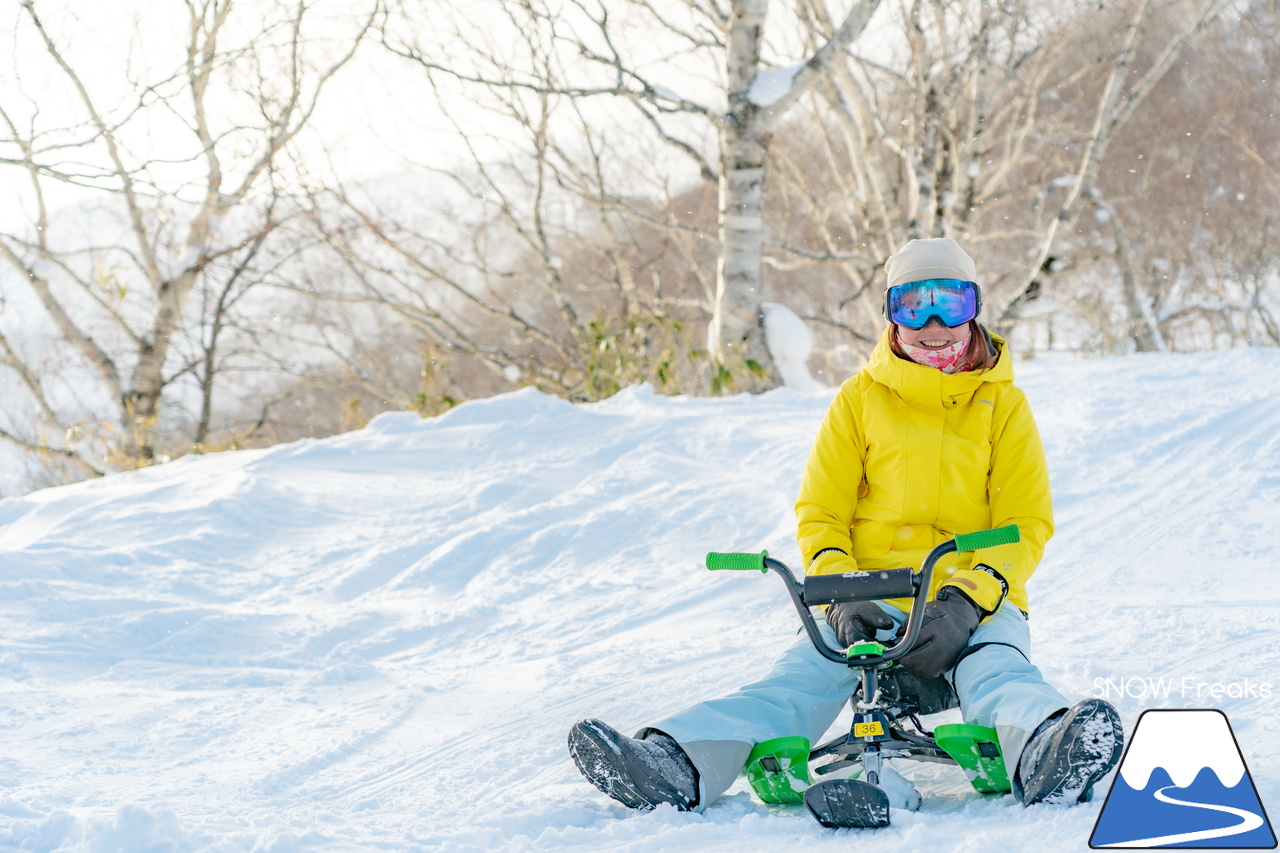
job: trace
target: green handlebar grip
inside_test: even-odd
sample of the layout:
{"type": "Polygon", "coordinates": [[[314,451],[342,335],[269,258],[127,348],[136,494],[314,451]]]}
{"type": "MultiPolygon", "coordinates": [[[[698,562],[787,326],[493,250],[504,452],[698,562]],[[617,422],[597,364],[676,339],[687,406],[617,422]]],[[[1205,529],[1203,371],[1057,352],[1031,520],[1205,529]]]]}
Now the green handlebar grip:
{"type": "Polygon", "coordinates": [[[768,569],[764,564],[764,558],[768,556],[767,550],[759,553],[721,553],[711,552],[706,555],[706,568],[713,571],[724,570],[749,571],[753,570],[767,573],[768,569]]]}
{"type": "Polygon", "coordinates": [[[973,551],[1008,544],[1020,542],[1020,532],[1017,524],[970,533],[956,535],[954,539],[957,551],[964,552],[973,551]]]}

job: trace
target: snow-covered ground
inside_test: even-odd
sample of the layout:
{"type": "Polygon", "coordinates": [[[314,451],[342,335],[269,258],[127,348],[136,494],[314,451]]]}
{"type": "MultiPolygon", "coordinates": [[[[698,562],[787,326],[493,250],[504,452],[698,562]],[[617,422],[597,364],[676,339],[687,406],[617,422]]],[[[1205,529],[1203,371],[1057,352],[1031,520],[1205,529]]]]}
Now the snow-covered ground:
{"type": "MultiPolygon", "coordinates": [[[[850,849],[850,831],[828,832],[795,807],[763,807],[741,783],[704,814],[627,812],[578,777],[564,745],[572,721],[594,715],[626,730],[755,676],[797,628],[780,583],[770,576],[713,574],[699,568],[706,550],[767,550],[788,562],[796,560],[791,506],[809,444],[832,391],[781,391],[723,399],[664,398],[635,387],[603,403],[575,406],[529,390],[464,405],[434,420],[389,414],[358,433],[264,450],[214,455],[0,502],[0,848],[26,850],[752,851],[850,849]]],[[[1017,364],[1050,454],[1059,528],[1032,586],[1032,629],[1040,667],[1069,696],[1109,695],[1130,725],[1149,707],[1222,708],[1229,716],[1265,806],[1280,806],[1280,351],[1251,351],[1078,360],[1054,356],[1017,364]]],[[[1029,808],[973,794],[955,768],[897,764],[925,793],[925,807],[876,832],[875,849],[1082,851],[1101,805],[1029,808]]]]}

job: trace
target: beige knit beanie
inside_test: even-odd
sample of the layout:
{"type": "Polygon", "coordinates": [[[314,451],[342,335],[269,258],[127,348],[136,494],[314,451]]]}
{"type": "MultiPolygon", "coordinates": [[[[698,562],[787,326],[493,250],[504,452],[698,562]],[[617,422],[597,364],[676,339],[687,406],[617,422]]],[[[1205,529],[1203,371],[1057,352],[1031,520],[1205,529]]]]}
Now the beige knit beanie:
{"type": "Polygon", "coordinates": [[[887,260],[885,266],[888,281],[887,288],[906,283],[930,279],[958,279],[966,281],[977,282],[976,262],[951,238],[913,239],[908,242],[887,260]]]}

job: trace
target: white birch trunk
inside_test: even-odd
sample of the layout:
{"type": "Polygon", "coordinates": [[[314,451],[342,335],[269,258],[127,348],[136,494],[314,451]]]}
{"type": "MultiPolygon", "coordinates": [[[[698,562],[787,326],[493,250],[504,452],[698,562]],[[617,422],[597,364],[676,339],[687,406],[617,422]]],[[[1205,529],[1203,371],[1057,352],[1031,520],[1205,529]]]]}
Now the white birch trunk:
{"type": "Polygon", "coordinates": [[[719,254],[713,317],[708,333],[708,348],[719,363],[747,362],[756,364],[765,374],[765,387],[774,383],[774,369],[764,341],[761,307],[762,300],[763,202],[765,149],[759,108],[749,100],[749,90],[759,69],[767,0],[734,0],[726,39],[727,111],[720,130],[719,227],[719,254]]]}
{"type": "Polygon", "coordinates": [[[749,134],[725,133],[721,161],[719,230],[720,252],[717,270],[715,309],[709,335],[709,349],[723,360],[731,351],[739,359],[757,364],[772,380],[773,365],[764,343],[762,316],[762,251],[764,236],[762,209],[764,182],[764,145],[749,134]]]}
{"type": "Polygon", "coordinates": [[[1125,228],[1116,210],[1104,201],[1098,200],[1099,207],[1108,213],[1115,236],[1115,257],[1121,276],[1122,293],[1129,318],[1129,332],[1139,352],[1167,351],[1167,346],[1159,327],[1159,322],[1146,295],[1142,293],[1130,259],[1132,255],[1132,247],[1125,228]]]}
{"type": "Polygon", "coordinates": [[[749,390],[763,390],[778,383],[776,371],[765,343],[762,306],[764,228],[762,214],[765,185],[765,164],[768,135],[772,124],[809,89],[827,76],[878,7],[881,0],[860,0],[828,42],[803,65],[787,94],[764,108],[753,103],[748,95],[760,69],[767,0],[733,0],[726,28],[727,111],[720,129],[719,230],[720,249],[713,316],[708,332],[708,350],[718,365],[744,363],[754,367],[745,383],[749,390]]]}
{"type": "Polygon", "coordinates": [[[211,224],[215,217],[216,195],[215,189],[187,231],[185,268],[172,271],[168,280],[159,277],[151,283],[157,296],[149,328],[143,337],[124,404],[133,435],[133,446],[143,461],[151,462],[155,456],[155,427],[167,382],[162,372],[171,347],[173,336],[179,329],[185,304],[196,283],[204,260],[210,250],[213,236],[211,224]]]}

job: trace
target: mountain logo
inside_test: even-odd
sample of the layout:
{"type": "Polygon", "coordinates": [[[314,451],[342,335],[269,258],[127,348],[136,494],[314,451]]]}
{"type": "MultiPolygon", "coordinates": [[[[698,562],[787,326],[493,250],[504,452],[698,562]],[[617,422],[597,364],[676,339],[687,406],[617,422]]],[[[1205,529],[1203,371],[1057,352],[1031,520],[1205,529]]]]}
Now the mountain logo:
{"type": "Polygon", "coordinates": [[[1226,715],[1217,709],[1202,710],[1148,710],[1141,714],[1088,844],[1094,849],[1183,847],[1246,849],[1273,849],[1278,844],[1226,715]]]}

